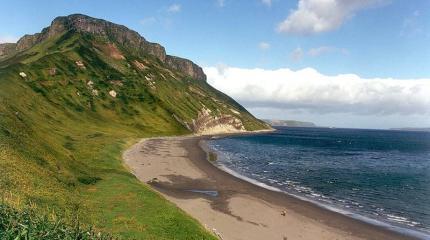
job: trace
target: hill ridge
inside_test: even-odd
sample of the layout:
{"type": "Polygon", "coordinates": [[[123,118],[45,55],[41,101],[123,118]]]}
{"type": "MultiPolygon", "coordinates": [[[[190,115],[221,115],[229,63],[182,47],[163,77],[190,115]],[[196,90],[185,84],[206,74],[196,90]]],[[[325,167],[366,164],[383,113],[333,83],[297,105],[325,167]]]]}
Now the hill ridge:
{"type": "Polygon", "coordinates": [[[10,43],[0,44],[0,59],[9,57],[16,53],[24,51],[48,39],[59,35],[65,32],[72,31],[97,35],[104,36],[134,50],[141,55],[149,54],[154,56],[162,62],[169,66],[171,69],[180,71],[193,78],[199,80],[206,81],[206,76],[201,67],[190,60],[175,56],[167,55],[164,47],[157,43],[149,42],[145,38],[135,31],[130,29],[123,25],[116,24],[102,19],[95,18],[81,14],[72,14],[72,15],[57,17],[52,21],[50,26],[45,28],[39,33],[23,35],[16,43],[10,43]]]}

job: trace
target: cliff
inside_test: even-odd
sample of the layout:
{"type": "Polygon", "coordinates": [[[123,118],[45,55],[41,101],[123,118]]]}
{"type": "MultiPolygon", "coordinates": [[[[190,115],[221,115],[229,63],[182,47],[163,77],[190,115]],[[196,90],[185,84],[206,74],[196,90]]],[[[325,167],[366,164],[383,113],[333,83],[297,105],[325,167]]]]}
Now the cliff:
{"type": "Polygon", "coordinates": [[[16,48],[17,44],[15,43],[3,43],[5,44],[0,44],[0,59],[1,59],[14,54],[16,52],[16,48]]]}

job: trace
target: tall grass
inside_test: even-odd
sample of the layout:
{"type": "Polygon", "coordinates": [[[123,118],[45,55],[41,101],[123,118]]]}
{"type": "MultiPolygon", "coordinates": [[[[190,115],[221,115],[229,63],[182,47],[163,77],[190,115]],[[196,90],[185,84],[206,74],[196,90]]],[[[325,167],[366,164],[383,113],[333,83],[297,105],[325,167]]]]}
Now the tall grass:
{"type": "Polygon", "coordinates": [[[114,237],[108,234],[96,231],[90,227],[83,226],[79,220],[79,218],[76,214],[70,221],[54,213],[47,215],[42,215],[38,212],[32,206],[28,206],[22,209],[18,210],[10,206],[4,202],[0,202],[0,239],[5,240],[18,240],[23,239],[27,240],[34,239],[59,240],[98,239],[102,240],[115,239],[114,237]]]}

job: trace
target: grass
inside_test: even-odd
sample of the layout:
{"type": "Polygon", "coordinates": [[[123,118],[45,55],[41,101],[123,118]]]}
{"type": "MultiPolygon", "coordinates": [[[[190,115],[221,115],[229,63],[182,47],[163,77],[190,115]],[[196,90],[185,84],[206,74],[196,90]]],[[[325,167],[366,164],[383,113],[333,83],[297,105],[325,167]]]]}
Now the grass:
{"type": "Polygon", "coordinates": [[[84,240],[91,239],[105,240],[116,239],[111,235],[94,231],[93,229],[82,226],[78,217],[74,217],[72,221],[66,221],[60,216],[58,216],[53,213],[49,215],[41,215],[34,211],[30,206],[24,209],[18,210],[12,208],[6,204],[0,202],[0,239],[12,239],[16,240],[23,239],[32,239],[65,240],[80,239],[84,240]]]}
{"type": "Polygon", "coordinates": [[[166,69],[156,60],[148,56],[136,56],[121,48],[127,60],[107,60],[102,51],[97,50],[103,42],[93,45],[94,37],[68,33],[35,46],[27,51],[0,62],[0,170],[0,194],[10,196],[2,200],[0,219],[7,234],[0,237],[6,239],[23,239],[38,238],[47,232],[54,234],[51,239],[75,239],[96,238],[95,233],[102,232],[107,236],[128,239],[216,239],[195,220],[136,179],[123,165],[121,157],[122,152],[142,137],[181,135],[189,132],[175,117],[190,122],[204,105],[216,112],[235,110],[241,111],[241,119],[248,130],[264,128],[261,122],[257,121],[239,105],[225,95],[215,90],[206,83],[187,78],[180,73],[166,69]],[[149,67],[143,71],[135,68],[131,62],[137,58],[149,67]],[[74,218],[47,218],[51,211],[63,216],[78,216],[74,218]],[[59,226],[70,235],[55,235],[54,226],[59,226]],[[152,76],[156,88],[151,87],[144,76],[152,76]],[[107,93],[114,89],[119,95],[114,99],[107,93]],[[85,64],[85,69],[75,66],[78,60],[85,64]],[[56,73],[53,77],[49,73],[50,68],[56,68],[56,73]],[[27,78],[18,77],[21,70],[27,74],[27,78]],[[204,94],[192,94],[190,88],[204,94]],[[42,229],[33,232],[27,229],[42,229]],[[90,235],[85,235],[90,227],[90,235]]]}
{"type": "Polygon", "coordinates": [[[2,177],[0,189],[12,192],[24,200],[16,201],[12,200],[6,201],[11,205],[25,206],[28,201],[34,203],[37,207],[34,211],[44,213],[48,207],[55,211],[69,213],[78,209],[80,213],[80,221],[85,226],[93,226],[97,231],[106,232],[125,239],[212,239],[211,235],[189,216],[141,183],[123,166],[120,158],[121,152],[140,136],[150,136],[144,134],[140,134],[124,127],[90,126],[70,121],[61,123],[70,127],[56,129],[52,132],[46,131],[42,128],[36,132],[37,138],[28,136],[29,140],[33,138],[33,143],[25,141],[20,142],[19,149],[28,149],[28,152],[23,150],[14,151],[15,148],[6,144],[1,147],[2,152],[0,166],[7,174],[2,177]],[[62,147],[54,142],[71,143],[72,147],[62,147]],[[22,201],[24,204],[15,204],[22,201]]]}

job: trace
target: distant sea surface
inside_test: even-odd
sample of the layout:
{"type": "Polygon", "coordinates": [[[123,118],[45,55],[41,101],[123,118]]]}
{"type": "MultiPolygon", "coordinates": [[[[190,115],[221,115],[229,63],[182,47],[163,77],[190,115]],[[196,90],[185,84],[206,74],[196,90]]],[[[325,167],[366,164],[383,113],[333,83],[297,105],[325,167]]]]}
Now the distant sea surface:
{"type": "Polygon", "coordinates": [[[283,127],[274,132],[256,135],[245,135],[209,140],[207,146],[218,154],[217,163],[222,167],[258,184],[283,191],[343,213],[401,231],[417,234],[424,238],[430,238],[430,132],[421,132],[386,130],[331,129],[325,128],[293,128],[283,127]]]}

